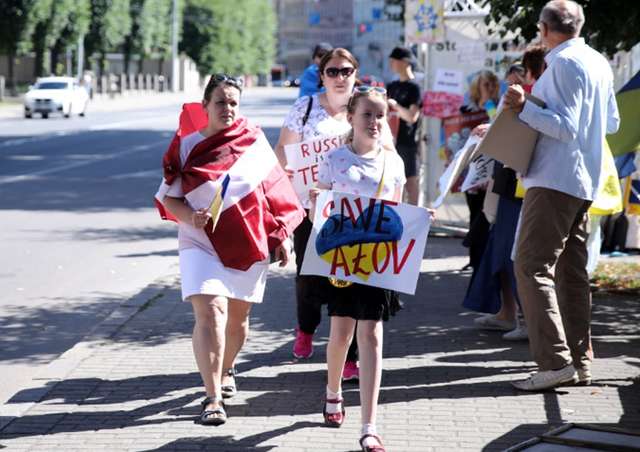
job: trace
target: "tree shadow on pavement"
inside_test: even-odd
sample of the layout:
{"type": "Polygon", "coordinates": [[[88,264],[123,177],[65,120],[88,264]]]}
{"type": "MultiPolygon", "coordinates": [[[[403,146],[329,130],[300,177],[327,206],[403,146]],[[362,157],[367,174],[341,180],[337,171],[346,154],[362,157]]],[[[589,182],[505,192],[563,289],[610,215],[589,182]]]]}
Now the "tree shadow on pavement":
{"type": "MultiPolygon", "coordinates": [[[[122,296],[93,292],[89,295],[98,299],[97,302],[87,303],[85,295],[74,298],[39,300],[39,305],[33,308],[8,305],[4,307],[6,314],[0,318],[0,328],[3,332],[0,350],[0,362],[25,363],[37,363],[47,361],[69,349],[80,340],[93,340],[92,331],[100,331],[100,322],[106,320],[118,307],[126,307],[137,301],[149,301],[145,308],[159,309],[168,303],[173,303],[179,307],[179,291],[172,287],[167,286],[168,281],[158,281],[149,285],[135,295],[126,298],[122,296]],[[47,305],[47,301],[51,301],[54,308],[40,307],[47,305]]],[[[182,311],[182,322],[169,318],[160,319],[168,330],[142,336],[146,346],[152,346],[169,342],[187,333],[189,327],[184,324],[190,322],[189,311],[182,311]]],[[[129,329],[109,338],[99,337],[99,339],[109,339],[116,342],[140,342],[141,337],[139,330],[129,329]]],[[[153,318],[154,323],[143,325],[150,330],[160,322],[153,318]]],[[[139,315],[130,320],[136,326],[141,320],[139,315]]]]}
{"type": "Polygon", "coordinates": [[[265,431],[239,439],[232,436],[209,436],[181,438],[154,449],[147,449],[140,452],[148,452],[182,450],[220,450],[232,452],[233,451],[249,451],[264,452],[276,449],[278,445],[270,445],[258,446],[258,444],[264,443],[270,440],[294,431],[306,428],[314,428],[319,426],[319,423],[299,421],[290,425],[272,430],[265,431]]]}

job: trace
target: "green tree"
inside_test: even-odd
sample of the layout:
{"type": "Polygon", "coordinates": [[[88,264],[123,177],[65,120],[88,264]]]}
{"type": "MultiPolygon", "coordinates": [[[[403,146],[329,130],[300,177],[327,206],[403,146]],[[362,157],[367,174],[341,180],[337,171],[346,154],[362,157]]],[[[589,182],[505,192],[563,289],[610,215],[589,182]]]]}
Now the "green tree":
{"type": "MultiPolygon", "coordinates": [[[[623,0],[577,0],[583,7],[586,19],[582,34],[591,46],[611,56],[619,50],[628,50],[640,41],[640,30],[637,25],[640,20],[640,3],[623,0]]],[[[515,2],[511,0],[490,0],[491,9],[490,18],[501,25],[507,30],[516,31],[520,30],[521,36],[527,41],[533,40],[537,34],[537,23],[541,9],[548,2],[544,0],[522,0],[515,2]]]]}
{"type": "Polygon", "coordinates": [[[60,73],[61,71],[57,69],[61,66],[60,61],[60,57],[68,47],[77,47],[79,39],[84,37],[88,33],[90,22],[90,0],[73,0],[73,7],[68,10],[66,24],[60,31],[56,40],[51,48],[51,72],[60,73]]]}
{"type": "Polygon", "coordinates": [[[0,52],[6,54],[9,60],[8,75],[8,87],[14,95],[16,92],[15,65],[15,60],[17,56],[25,54],[31,50],[32,46],[32,38],[37,24],[45,18],[51,0],[5,0],[3,3],[2,14],[0,14],[0,52]]]}
{"type": "Polygon", "coordinates": [[[41,76],[45,73],[55,73],[59,56],[69,42],[63,39],[63,33],[74,34],[67,31],[73,29],[76,25],[73,21],[80,18],[77,13],[83,14],[82,8],[84,7],[86,16],[86,9],[88,5],[87,1],[65,0],[60,0],[52,1],[41,1],[43,19],[37,23],[34,35],[33,44],[35,55],[34,76],[41,76]]]}
{"type": "Polygon", "coordinates": [[[215,8],[210,0],[187,0],[184,8],[182,41],[180,43],[180,50],[184,52],[196,62],[199,72],[203,75],[213,72],[215,56],[209,47],[215,42],[217,38],[218,28],[216,24],[218,18],[215,12],[215,8]]]}
{"type": "Polygon", "coordinates": [[[237,75],[263,73],[268,71],[272,65],[275,53],[275,34],[276,20],[272,5],[268,0],[237,0],[233,2],[218,0],[187,0],[184,11],[182,42],[180,48],[195,61],[202,75],[220,72],[237,75]]]}
{"type": "Polygon", "coordinates": [[[105,69],[106,57],[107,52],[118,50],[119,46],[124,43],[126,36],[129,35],[131,28],[130,5],[129,0],[91,0],[91,20],[88,34],[85,42],[88,58],[95,54],[98,54],[98,75],[102,75],[105,69]]]}
{"type": "Polygon", "coordinates": [[[129,73],[131,58],[134,54],[142,54],[144,46],[142,34],[143,21],[142,14],[145,0],[130,0],[130,11],[131,25],[130,32],[126,37],[123,43],[124,71],[125,73],[129,73]]]}
{"type": "Polygon", "coordinates": [[[252,74],[269,74],[275,60],[276,50],[276,42],[277,20],[275,12],[272,6],[269,2],[262,0],[253,0],[252,14],[249,20],[248,29],[252,31],[251,41],[249,45],[251,49],[254,49],[250,68],[248,72],[252,74]]]}
{"type": "MultiPolygon", "coordinates": [[[[123,43],[125,72],[129,72],[130,58],[135,54],[159,59],[159,72],[161,72],[164,61],[171,53],[173,0],[130,0],[130,13],[132,21],[131,31],[123,43]]],[[[178,34],[180,35],[180,20],[183,2],[178,0],[178,34]]]]}

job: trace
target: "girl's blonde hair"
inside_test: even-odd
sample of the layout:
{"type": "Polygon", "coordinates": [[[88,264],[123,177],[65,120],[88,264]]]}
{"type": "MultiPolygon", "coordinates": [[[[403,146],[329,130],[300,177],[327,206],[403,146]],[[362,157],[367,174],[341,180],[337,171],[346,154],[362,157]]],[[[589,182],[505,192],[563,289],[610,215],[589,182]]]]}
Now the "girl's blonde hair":
{"type": "Polygon", "coordinates": [[[491,71],[487,70],[482,70],[475,76],[470,85],[469,92],[470,90],[470,100],[479,107],[483,107],[479,104],[481,97],[481,91],[480,86],[485,81],[491,84],[490,93],[490,98],[497,104],[499,100],[499,90],[500,86],[498,77],[491,71]]]}
{"type": "MultiPolygon", "coordinates": [[[[372,89],[366,92],[358,91],[354,91],[349,100],[347,106],[347,113],[351,115],[355,114],[356,108],[357,108],[358,100],[365,97],[370,97],[374,95],[381,99],[385,105],[385,116],[386,118],[387,106],[387,98],[386,94],[375,90],[376,89],[372,89]]],[[[350,143],[353,141],[353,126],[347,136],[347,142],[350,143]]]]}

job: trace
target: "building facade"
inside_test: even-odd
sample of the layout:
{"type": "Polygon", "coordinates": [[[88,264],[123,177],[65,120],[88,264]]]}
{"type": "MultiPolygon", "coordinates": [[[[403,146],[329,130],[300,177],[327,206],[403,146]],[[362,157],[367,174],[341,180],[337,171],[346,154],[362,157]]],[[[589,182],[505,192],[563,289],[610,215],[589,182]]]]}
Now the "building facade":
{"type": "Polygon", "coordinates": [[[286,67],[289,76],[297,77],[311,61],[311,52],[316,43],[326,41],[336,47],[344,47],[353,52],[361,64],[360,75],[371,75],[379,79],[389,80],[392,76],[388,66],[388,55],[394,46],[402,44],[403,36],[402,23],[388,19],[384,13],[384,0],[276,0],[275,5],[279,23],[278,36],[278,62],[286,67]]]}
{"type": "Polygon", "coordinates": [[[328,42],[335,47],[344,47],[349,49],[353,48],[353,0],[276,0],[274,3],[278,19],[278,62],[286,67],[289,76],[297,77],[311,61],[311,53],[316,43],[324,41],[328,42]]]}

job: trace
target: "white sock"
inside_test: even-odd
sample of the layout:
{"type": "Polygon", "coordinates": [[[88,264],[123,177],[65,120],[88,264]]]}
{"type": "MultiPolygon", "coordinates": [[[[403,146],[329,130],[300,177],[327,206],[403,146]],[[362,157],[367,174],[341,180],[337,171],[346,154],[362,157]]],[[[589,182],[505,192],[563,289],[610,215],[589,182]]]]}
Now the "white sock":
{"type": "MultiPolygon", "coordinates": [[[[331,414],[340,413],[342,412],[342,403],[332,403],[326,402],[326,409],[327,413],[331,414]]],[[[326,392],[326,400],[342,400],[342,395],[341,391],[335,392],[331,391],[327,385],[326,392]]]]}
{"type": "MultiPolygon", "coordinates": [[[[361,436],[368,435],[377,435],[377,430],[375,424],[362,424],[361,436]]],[[[379,441],[375,438],[371,437],[367,437],[363,442],[363,446],[371,446],[378,445],[379,441]]]]}

